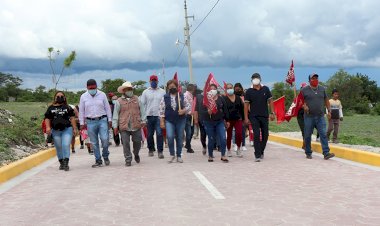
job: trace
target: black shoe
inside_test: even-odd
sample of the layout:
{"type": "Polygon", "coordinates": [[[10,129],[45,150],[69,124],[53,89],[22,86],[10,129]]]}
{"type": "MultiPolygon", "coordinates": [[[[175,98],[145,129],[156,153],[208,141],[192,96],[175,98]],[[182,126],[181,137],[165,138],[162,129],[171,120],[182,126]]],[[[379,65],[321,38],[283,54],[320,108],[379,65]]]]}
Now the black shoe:
{"type": "Polygon", "coordinates": [[[325,155],[324,158],[326,160],[327,160],[335,156],[335,154],[333,153],[329,153],[325,155]]]}
{"type": "Polygon", "coordinates": [[[306,155],[307,160],[308,159],[312,159],[312,155],[310,154],[311,155],[306,155]]]}
{"type": "Polygon", "coordinates": [[[260,157],[261,161],[262,160],[264,159],[264,155],[263,153],[260,157]]]}
{"type": "Polygon", "coordinates": [[[73,150],[72,148],[72,153],[76,153],[74,148],[73,150]]]}
{"type": "Polygon", "coordinates": [[[84,149],[84,145],[82,145],[81,144],[80,149],[84,149]]]}
{"type": "Polygon", "coordinates": [[[125,165],[127,167],[131,166],[132,165],[131,162],[126,162],[125,165]]]}
{"type": "Polygon", "coordinates": [[[91,156],[92,155],[94,154],[93,150],[92,150],[88,148],[88,152],[91,156]]]}
{"type": "Polygon", "coordinates": [[[104,161],[106,166],[110,165],[110,161],[109,158],[104,158],[104,161]]]}
{"type": "Polygon", "coordinates": [[[187,153],[194,153],[194,150],[192,148],[188,148],[190,149],[187,149],[187,153]]]}
{"type": "Polygon", "coordinates": [[[102,161],[96,161],[95,164],[92,165],[92,168],[102,167],[103,165],[102,166],[102,161]]]}
{"type": "Polygon", "coordinates": [[[164,159],[164,157],[163,152],[159,152],[158,155],[159,160],[160,159],[164,159]]]}
{"type": "Polygon", "coordinates": [[[154,156],[154,152],[153,151],[149,151],[149,157],[150,157],[154,156]]]}
{"type": "Polygon", "coordinates": [[[64,165],[63,160],[65,159],[59,159],[60,167],[59,165],[59,170],[64,170],[64,165]]]}
{"type": "Polygon", "coordinates": [[[135,158],[136,163],[140,163],[140,159],[139,155],[135,155],[134,160],[135,158]]]}
{"type": "Polygon", "coordinates": [[[69,167],[68,162],[69,164],[69,160],[70,159],[67,158],[63,159],[63,166],[64,164],[63,168],[65,168],[62,170],[66,171],[69,171],[69,167]]]}

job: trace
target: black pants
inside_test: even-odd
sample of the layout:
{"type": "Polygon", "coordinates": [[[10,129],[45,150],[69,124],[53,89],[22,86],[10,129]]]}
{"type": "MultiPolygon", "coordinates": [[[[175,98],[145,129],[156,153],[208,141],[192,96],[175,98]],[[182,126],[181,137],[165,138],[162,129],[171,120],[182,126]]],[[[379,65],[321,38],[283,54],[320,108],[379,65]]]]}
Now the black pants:
{"type": "Polygon", "coordinates": [[[268,140],[269,132],[269,121],[268,117],[251,117],[250,120],[252,125],[254,136],[254,142],[255,156],[256,158],[260,158],[264,153],[265,148],[268,140]],[[261,141],[260,138],[260,132],[261,134],[261,141]]]}
{"type": "Polygon", "coordinates": [[[208,147],[206,145],[206,138],[207,134],[206,133],[205,128],[202,122],[199,122],[200,135],[200,139],[202,144],[202,147],[204,148],[208,147]]]}

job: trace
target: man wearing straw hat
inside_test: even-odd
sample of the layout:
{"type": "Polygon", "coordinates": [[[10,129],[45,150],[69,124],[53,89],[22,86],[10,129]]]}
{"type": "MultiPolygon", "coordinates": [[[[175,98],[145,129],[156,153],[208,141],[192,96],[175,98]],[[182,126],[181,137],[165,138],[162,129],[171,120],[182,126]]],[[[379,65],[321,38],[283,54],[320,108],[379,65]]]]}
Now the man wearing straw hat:
{"type": "Polygon", "coordinates": [[[146,118],[143,106],[142,105],[137,96],[133,94],[133,87],[130,81],[126,81],[116,90],[123,95],[115,102],[113,116],[112,125],[114,129],[115,134],[118,134],[120,129],[121,138],[123,142],[123,148],[125,160],[125,165],[128,167],[132,165],[132,155],[130,147],[130,137],[132,137],[134,158],[136,163],[140,162],[139,152],[141,148],[141,143],[142,139],[141,132],[141,128],[145,126],[146,122],[146,118]]]}

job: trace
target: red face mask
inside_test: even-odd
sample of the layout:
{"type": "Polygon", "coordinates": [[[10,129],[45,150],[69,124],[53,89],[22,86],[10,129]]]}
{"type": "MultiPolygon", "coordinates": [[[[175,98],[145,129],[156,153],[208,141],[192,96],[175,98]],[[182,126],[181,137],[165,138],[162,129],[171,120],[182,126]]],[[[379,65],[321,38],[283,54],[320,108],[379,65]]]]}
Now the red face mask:
{"type": "Polygon", "coordinates": [[[311,80],[310,83],[310,85],[314,87],[318,86],[319,81],[317,80],[311,80]]]}

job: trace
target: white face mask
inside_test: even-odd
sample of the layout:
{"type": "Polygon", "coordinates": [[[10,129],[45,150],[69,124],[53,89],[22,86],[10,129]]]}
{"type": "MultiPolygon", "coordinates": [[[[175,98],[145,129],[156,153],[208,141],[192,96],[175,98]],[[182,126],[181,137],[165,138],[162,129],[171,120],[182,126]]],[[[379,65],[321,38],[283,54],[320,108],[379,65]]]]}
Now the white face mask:
{"type": "Polygon", "coordinates": [[[255,77],[252,81],[252,85],[259,85],[261,81],[260,79],[256,78],[255,77]]]}
{"type": "Polygon", "coordinates": [[[210,90],[209,93],[210,95],[215,96],[217,95],[217,90],[210,90]]]}

